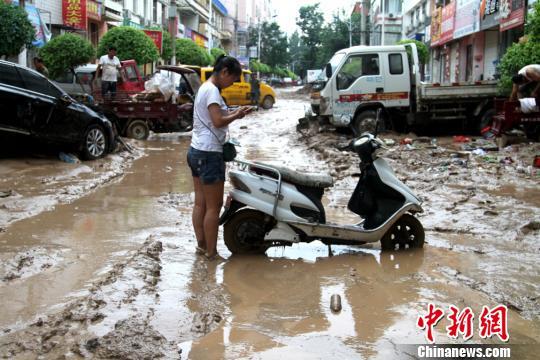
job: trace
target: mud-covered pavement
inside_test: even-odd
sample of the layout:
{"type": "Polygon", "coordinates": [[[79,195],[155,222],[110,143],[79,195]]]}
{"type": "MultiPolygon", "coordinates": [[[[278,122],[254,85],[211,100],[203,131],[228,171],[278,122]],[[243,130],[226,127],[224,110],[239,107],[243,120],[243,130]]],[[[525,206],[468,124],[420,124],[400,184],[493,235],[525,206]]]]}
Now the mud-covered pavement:
{"type": "MultiPolygon", "coordinates": [[[[436,141],[407,135],[381,135],[397,142],[385,153],[397,173],[424,201],[425,212],[419,217],[427,231],[425,249],[400,253],[381,253],[378,244],[359,247],[333,246],[333,257],[321,242],[268,250],[267,256],[231,256],[220,238],[218,248],[226,261],[209,262],[195,255],[191,226],[192,184],[184,156],[191,140],[185,135],[167,134],[137,144],[141,153],[117,155],[96,162],[73,165],[50,160],[1,160],[2,179],[0,190],[12,192],[0,200],[0,298],[0,356],[8,358],[100,358],[105,359],[180,358],[184,359],[367,358],[387,359],[416,356],[402,344],[426,343],[424,332],[415,327],[418,316],[425,314],[430,303],[446,309],[452,304],[461,309],[470,306],[478,318],[483,307],[504,304],[509,308],[508,324],[514,359],[536,358],[540,340],[540,244],[540,175],[530,166],[540,144],[515,143],[503,150],[476,155],[445,137],[436,141]],[[340,294],[343,308],[338,314],[330,312],[330,295],[340,294]],[[411,137],[412,145],[398,145],[404,137],[411,137]]],[[[324,197],[329,220],[342,223],[358,222],[358,218],[345,209],[349,194],[355,185],[358,162],[354,155],[336,150],[349,138],[326,128],[301,135],[294,130],[308,100],[290,91],[282,91],[274,110],[258,112],[231,126],[232,135],[241,141],[240,158],[286,165],[311,172],[329,171],[337,181],[324,197]]],[[[446,318],[434,329],[437,343],[464,342],[446,337],[446,318]]],[[[475,323],[475,335],[468,343],[501,343],[497,337],[485,340],[479,337],[475,323]]]]}

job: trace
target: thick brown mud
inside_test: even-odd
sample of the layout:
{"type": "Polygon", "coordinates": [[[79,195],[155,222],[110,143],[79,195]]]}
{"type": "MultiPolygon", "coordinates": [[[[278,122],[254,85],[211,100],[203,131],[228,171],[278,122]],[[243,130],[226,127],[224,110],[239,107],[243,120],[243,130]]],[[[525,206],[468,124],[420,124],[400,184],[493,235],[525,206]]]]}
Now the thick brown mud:
{"type": "MultiPolygon", "coordinates": [[[[424,332],[416,327],[417,316],[425,314],[430,303],[446,309],[451,305],[471,308],[478,318],[483,306],[507,305],[512,358],[535,359],[540,339],[538,240],[540,233],[539,177],[530,166],[533,154],[540,151],[538,144],[518,144],[504,150],[477,156],[465,151],[450,138],[438,138],[436,146],[421,139],[410,145],[392,145],[385,155],[398,175],[423,199],[425,212],[419,217],[426,229],[426,247],[422,250],[381,254],[379,243],[362,246],[332,246],[332,252],[319,242],[270,249],[265,256],[232,256],[219,238],[218,250],[225,259],[211,262],[195,254],[191,221],[192,191],[191,176],[184,159],[190,139],[182,134],[159,135],[140,145],[144,155],[125,168],[124,172],[103,186],[96,186],[82,196],[64,201],[61,196],[49,210],[5,224],[0,236],[1,275],[0,286],[0,356],[5,358],[190,359],[362,358],[387,359],[408,357],[402,345],[426,343],[424,332]],[[342,311],[335,313],[330,310],[330,299],[335,293],[341,297],[342,311]]],[[[356,223],[360,219],[346,210],[347,200],[357,181],[350,175],[359,171],[355,155],[337,149],[351,138],[324,128],[303,135],[296,132],[297,119],[303,115],[306,98],[283,90],[274,110],[257,112],[231,126],[231,135],[240,141],[239,158],[282,164],[305,171],[332,173],[337,182],[324,196],[329,220],[340,223],[356,223]]],[[[36,180],[60,177],[64,170],[53,167],[41,169],[13,162],[19,171],[29,171],[36,180]]],[[[444,318],[435,329],[436,343],[464,343],[447,337],[444,318]]],[[[466,343],[502,343],[496,338],[483,340],[478,335],[475,323],[475,336],[466,343]]],[[[52,193],[67,186],[54,183],[40,191],[52,193]]],[[[70,185],[81,188],[85,178],[73,178],[70,185]]],[[[383,134],[399,143],[404,135],[383,134]]]]}

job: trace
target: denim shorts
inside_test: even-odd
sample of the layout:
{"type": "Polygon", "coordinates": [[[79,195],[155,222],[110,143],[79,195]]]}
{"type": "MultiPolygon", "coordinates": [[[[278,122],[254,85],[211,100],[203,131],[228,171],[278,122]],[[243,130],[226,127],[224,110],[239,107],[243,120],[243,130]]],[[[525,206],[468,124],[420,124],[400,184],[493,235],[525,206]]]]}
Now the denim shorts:
{"type": "Polygon", "coordinates": [[[219,152],[213,152],[197,150],[192,147],[190,147],[187,154],[187,161],[192,173],[192,176],[200,178],[202,184],[208,185],[216,183],[220,181],[225,181],[225,163],[223,159],[223,154],[219,152]]]}

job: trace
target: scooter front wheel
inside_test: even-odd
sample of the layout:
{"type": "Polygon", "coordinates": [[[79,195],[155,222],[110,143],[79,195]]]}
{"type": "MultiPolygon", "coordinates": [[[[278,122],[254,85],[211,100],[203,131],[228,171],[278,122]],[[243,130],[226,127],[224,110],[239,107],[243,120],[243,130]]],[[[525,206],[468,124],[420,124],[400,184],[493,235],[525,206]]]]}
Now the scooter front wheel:
{"type": "Polygon", "coordinates": [[[425,233],[422,225],[418,219],[412,215],[408,214],[404,214],[399,218],[381,239],[381,246],[382,250],[393,250],[411,248],[423,248],[425,237],[425,233]]]}
{"type": "Polygon", "coordinates": [[[242,209],[235,213],[227,222],[224,226],[224,240],[227,247],[232,254],[263,254],[268,248],[270,244],[265,244],[264,240],[267,230],[268,223],[267,219],[268,215],[256,210],[250,209],[242,209]]]}

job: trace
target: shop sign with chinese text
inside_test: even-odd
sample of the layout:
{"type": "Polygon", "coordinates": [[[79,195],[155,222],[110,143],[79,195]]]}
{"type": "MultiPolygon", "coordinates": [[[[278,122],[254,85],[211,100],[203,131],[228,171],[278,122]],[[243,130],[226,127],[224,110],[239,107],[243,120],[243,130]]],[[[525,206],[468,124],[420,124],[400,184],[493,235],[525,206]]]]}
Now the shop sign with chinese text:
{"type": "Polygon", "coordinates": [[[479,31],[480,22],[479,13],[479,7],[480,3],[479,0],[457,0],[456,3],[455,19],[454,28],[453,38],[457,39],[479,31]]]}
{"type": "Polygon", "coordinates": [[[480,29],[485,30],[499,25],[499,0],[481,0],[480,5],[480,29]]]}
{"type": "Polygon", "coordinates": [[[454,1],[449,4],[443,8],[442,12],[441,31],[441,35],[439,40],[439,44],[443,44],[452,40],[453,39],[454,25],[455,16],[456,2],[454,1]]]}
{"type": "Polygon", "coordinates": [[[87,3],[87,14],[88,18],[96,20],[101,20],[101,17],[102,5],[93,0],[88,0],[87,3]]]}
{"type": "Polygon", "coordinates": [[[62,0],[62,10],[63,24],[73,28],[82,30],[86,30],[87,26],[87,0],[62,0]]]}
{"type": "Polygon", "coordinates": [[[525,0],[501,0],[499,9],[500,23],[500,31],[504,31],[520,26],[524,23],[525,0]]]}
{"type": "Polygon", "coordinates": [[[161,30],[143,30],[147,36],[149,36],[157,47],[160,54],[162,53],[162,48],[163,34],[161,30]]]}

